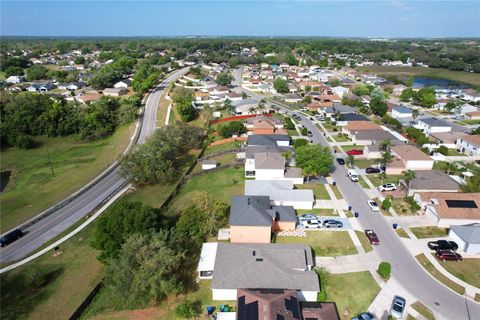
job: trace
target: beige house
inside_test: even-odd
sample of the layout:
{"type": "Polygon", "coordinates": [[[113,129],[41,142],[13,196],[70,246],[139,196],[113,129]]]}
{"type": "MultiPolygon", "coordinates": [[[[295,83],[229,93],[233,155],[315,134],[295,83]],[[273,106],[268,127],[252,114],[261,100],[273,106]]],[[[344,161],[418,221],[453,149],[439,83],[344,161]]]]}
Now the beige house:
{"type": "Polygon", "coordinates": [[[386,173],[389,174],[402,174],[402,172],[409,170],[432,170],[434,160],[428,156],[415,146],[411,145],[404,144],[391,147],[392,153],[395,157],[391,162],[387,164],[386,173]]]}

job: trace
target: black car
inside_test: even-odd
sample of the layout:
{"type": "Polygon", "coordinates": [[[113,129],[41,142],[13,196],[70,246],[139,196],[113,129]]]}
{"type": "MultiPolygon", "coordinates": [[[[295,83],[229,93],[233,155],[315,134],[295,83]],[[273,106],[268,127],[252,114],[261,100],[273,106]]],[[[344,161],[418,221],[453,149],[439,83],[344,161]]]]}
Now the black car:
{"type": "Polygon", "coordinates": [[[338,164],[343,165],[345,165],[345,160],[342,158],[337,158],[336,160],[338,164]]]}
{"type": "Polygon", "coordinates": [[[365,169],[365,172],[368,174],[379,173],[382,171],[378,168],[369,167],[365,169]]]}
{"type": "Polygon", "coordinates": [[[12,231],[0,238],[0,243],[2,248],[3,247],[15,241],[20,238],[24,235],[22,231],[20,229],[16,229],[12,231]]]}
{"type": "Polygon", "coordinates": [[[453,241],[441,240],[437,240],[439,241],[432,241],[428,242],[428,247],[432,250],[438,251],[439,250],[454,250],[454,251],[458,249],[458,245],[453,241]]]}

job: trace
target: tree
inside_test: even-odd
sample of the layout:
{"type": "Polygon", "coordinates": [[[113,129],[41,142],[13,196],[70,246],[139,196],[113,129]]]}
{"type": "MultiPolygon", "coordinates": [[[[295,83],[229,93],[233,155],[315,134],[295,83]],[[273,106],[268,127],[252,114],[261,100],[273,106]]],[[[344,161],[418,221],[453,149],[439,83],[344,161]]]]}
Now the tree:
{"type": "Polygon", "coordinates": [[[233,80],[233,76],[230,73],[226,72],[221,72],[223,73],[219,73],[216,78],[216,82],[220,85],[225,86],[229,86],[233,80]]]}
{"type": "Polygon", "coordinates": [[[437,152],[443,155],[447,156],[449,152],[447,147],[442,145],[443,146],[440,146],[437,150],[437,152]]]}
{"type": "Polygon", "coordinates": [[[416,128],[410,127],[406,129],[407,137],[415,142],[419,145],[423,145],[430,142],[427,136],[420,130],[416,128]]]}
{"type": "Polygon", "coordinates": [[[382,117],[385,115],[388,109],[387,105],[382,99],[376,98],[372,98],[370,102],[370,108],[375,115],[382,117]]]}
{"type": "Polygon", "coordinates": [[[304,175],[311,176],[323,175],[327,175],[329,171],[333,164],[333,158],[328,147],[324,147],[317,145],[311,144],[313,145],[306,145],[297,149],[296,152],[297,153],[296,162],[297,166],[301,168],[304,175]]]}
{"type": "Polygon", "coordinates": [[[80,57],[76,57],[74,60],[74,63],[77,64],[84,64],[86,62],[85,57],[81,56],[78,56],[80,57]]]}
{"type": "Polygon", "coordinates": [[[416,92],[413,93],[413,103],[418,104],[423,107],[428,108],[432,107],[436,102],[436,97],[434,88],[430,87],[425,87],[416,92]]]}
{"type": "Polygon", "coordinates": [[[295,139],[294,142],[294,148],[297,149],[306,145],[308,145],[308,141],[305,139],[295,139]]]}
{"type": "Polygon", "coordinates": [[[178,305],[175,309],[175,315],[178,317],[188,319],[193,319],[200,315],[201,313],[201,301],[197,299],[196,301],[185,300],[178,305]]]}
{"type": "Polygon", "coordinates": [[[412,88],[407,88],[403,90],[400,96],[400,100],[404,102],[407,102],[411,100],[414,92],[412,88]]]}
{"type": "Polygon", "coordinates": [[[391,145],[391,141],[390,139],[387,139],[383,140],[380,144],[380,146],[381,150],[388,151],[390,150],[391,145]]]}
{"type": "Polygon", "coordinates": [[[411,170],[408,170],[403,173],[403,177],[407,184],[408,189],[410,189],[410,183],[416,176],[415,172],[411,170]]]}
{"type": "Polygon", "coordinates": [[[32,66],[26,70],[26,77],[28,81],[38,80],[47,79],[48,70],[43,66],[41,65],[34,65],[32,66]]]}
{"type": "Polygon", "coordinates": [[[101,250],[99,257],[99,261],[106,262],[108,259],[117,257],[122,245],[126,240],[128,236],[135,233],[140,234],[146,234],[153,231],[158,231],[164,224],[160,211],[140,202],[119,201],[113,204],[97,221],[94,238],[93,245],[96,249],[101,250]]]}
{"type": "Polygon", "coordinates": [[[378,267],[377,271],[382,278],[384,280],[389,278],[391,271],[391,267],[390,263],[386,262],[381,262],[378,267]]]}
{"type": "Polygon", "coordinates": [[[9,66],[5,71],[5,75],[6,77],[15,76],[20,76],[24,74],[24,72],[23,68],[15,66],[9,66]]]}
{"type": "Polygon", "coordinates": [[[191,121],[196,118],[197,112],[192,104],[193,100],[193,92],[189,89],[182,87],[176,87],[172,92],[171,97],[175,104],[176,109],[180,116],[183,122],[187,122],[191,121]]]}
{"type": "Polygon", "coordinates": [[[335,87],[340,85],[340,80],[336,78],[330,78],[328,82],[329,86],[335,87]]]}
{"type": "Polygon", "coordinates": [[[381,159],[380,161],[383,166],[388,166],[386,165],[392,161],[394,157],[391,152],[390,149],[387,149],[386,151],[382,153],[381,159]]]}
{"type": "Polygon", "coordinates": [[[221,126],[219,131],[220,135],[224,138],[228,138],[234,136],[232,135],[236,135],[239,136],[247,131],[244,125],[241,121],[234,121],[224,124],[226,125],[221,126]]]}
{"type": "Polygon", "coordinates": [[[355,161],[355,157],[352,155],[348,155],[347,157],[347,161],[346,161],[349,166],[352,167],[354,166],[355,161]]]}
{"type": "Polygon", "coordinates": [[[109,259],[107,263],[105,282],[105,286],[122,304],[126,308],[143,307],[152,302],[157,302],[171,294],[177,294],[183,291],[185,286],[183,276],[186,259],[186,253],[178,242],[178,238],[171,232],[162,230],[158,233],[140,234],[136,233],[129,236],[118,253],[118,257],[109,259]]]}
{"type": "Polygon", "coordinates": [[[383,209],[388,211],[391,208],[392,204],[391,199],[392,198],[388,197],[383,200],[381,205],[383,209]]]}
{"type": "Polygon", "coordinates": [[[476,192],[480,192],[480,176],[472,176],[467,178],[466,184],[461,186],[462,191],[465,192],[471,193],[476,192]]]}
{"type": "Polygon", "coordinates": [[[275,79],[273,85],[275,90],[280,93],[288,93],[289,91],[288,84],[286,80],[280,78],[276,78],[278,79],[275,79]]]}

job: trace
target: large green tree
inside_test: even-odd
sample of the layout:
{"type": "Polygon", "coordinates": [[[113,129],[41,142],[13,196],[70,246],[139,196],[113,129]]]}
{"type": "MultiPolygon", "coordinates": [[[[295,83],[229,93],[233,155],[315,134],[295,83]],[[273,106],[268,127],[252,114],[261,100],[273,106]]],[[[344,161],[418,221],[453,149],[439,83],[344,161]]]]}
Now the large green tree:
{"type": "Polygon", "coordinates": [[[323,147],[316,144],[306,145],[296,149],[297,156],[296,157],[296,162],[297,166],[301,168],[304,175],[308,176],[327,175],[329,172],[333,164],[333,157],[328,147],[323,147]]]}
{"type": "Polygon", "coordinates": [[[278,79],[275,79],[273,85],[275,90],[280,93],[288,93],[289,91],[288,84],[286,80],[280,78],[276,78],[278,79]]]}
{"type": "Polygon", "coordinates": [[[221,72],[223,73],[218,74],[216,78],[217,85],[218,84],[224,86],[229,86],[233,80],[233,76],[230,73],[226,72],[221,72]]]}

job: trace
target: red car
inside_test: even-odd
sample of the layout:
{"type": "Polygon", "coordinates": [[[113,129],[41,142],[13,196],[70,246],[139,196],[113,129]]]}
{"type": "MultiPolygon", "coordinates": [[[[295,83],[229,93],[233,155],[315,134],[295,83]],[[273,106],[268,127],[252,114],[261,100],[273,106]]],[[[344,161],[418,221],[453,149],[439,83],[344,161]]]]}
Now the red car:
{"type": "Polygon", "coordinates": [[[365,230],[365,234],[369,241],[372,245],[379,245],[379,240],[376,234],[376,233],[371,230],[365,230]]]}
{"type": "Polygon", "coordinates": [[[463,259],[461,255],[453,251],[449,250],[438,250],[435,254],[439,260],[446,261],[462,261],[463,259]]]}
{"type": "Polygon", "coordinates": [[[363,150],[357,149],[352,149],[346,152],[348,156],[349,155],[363,155],[363,150]]]}

